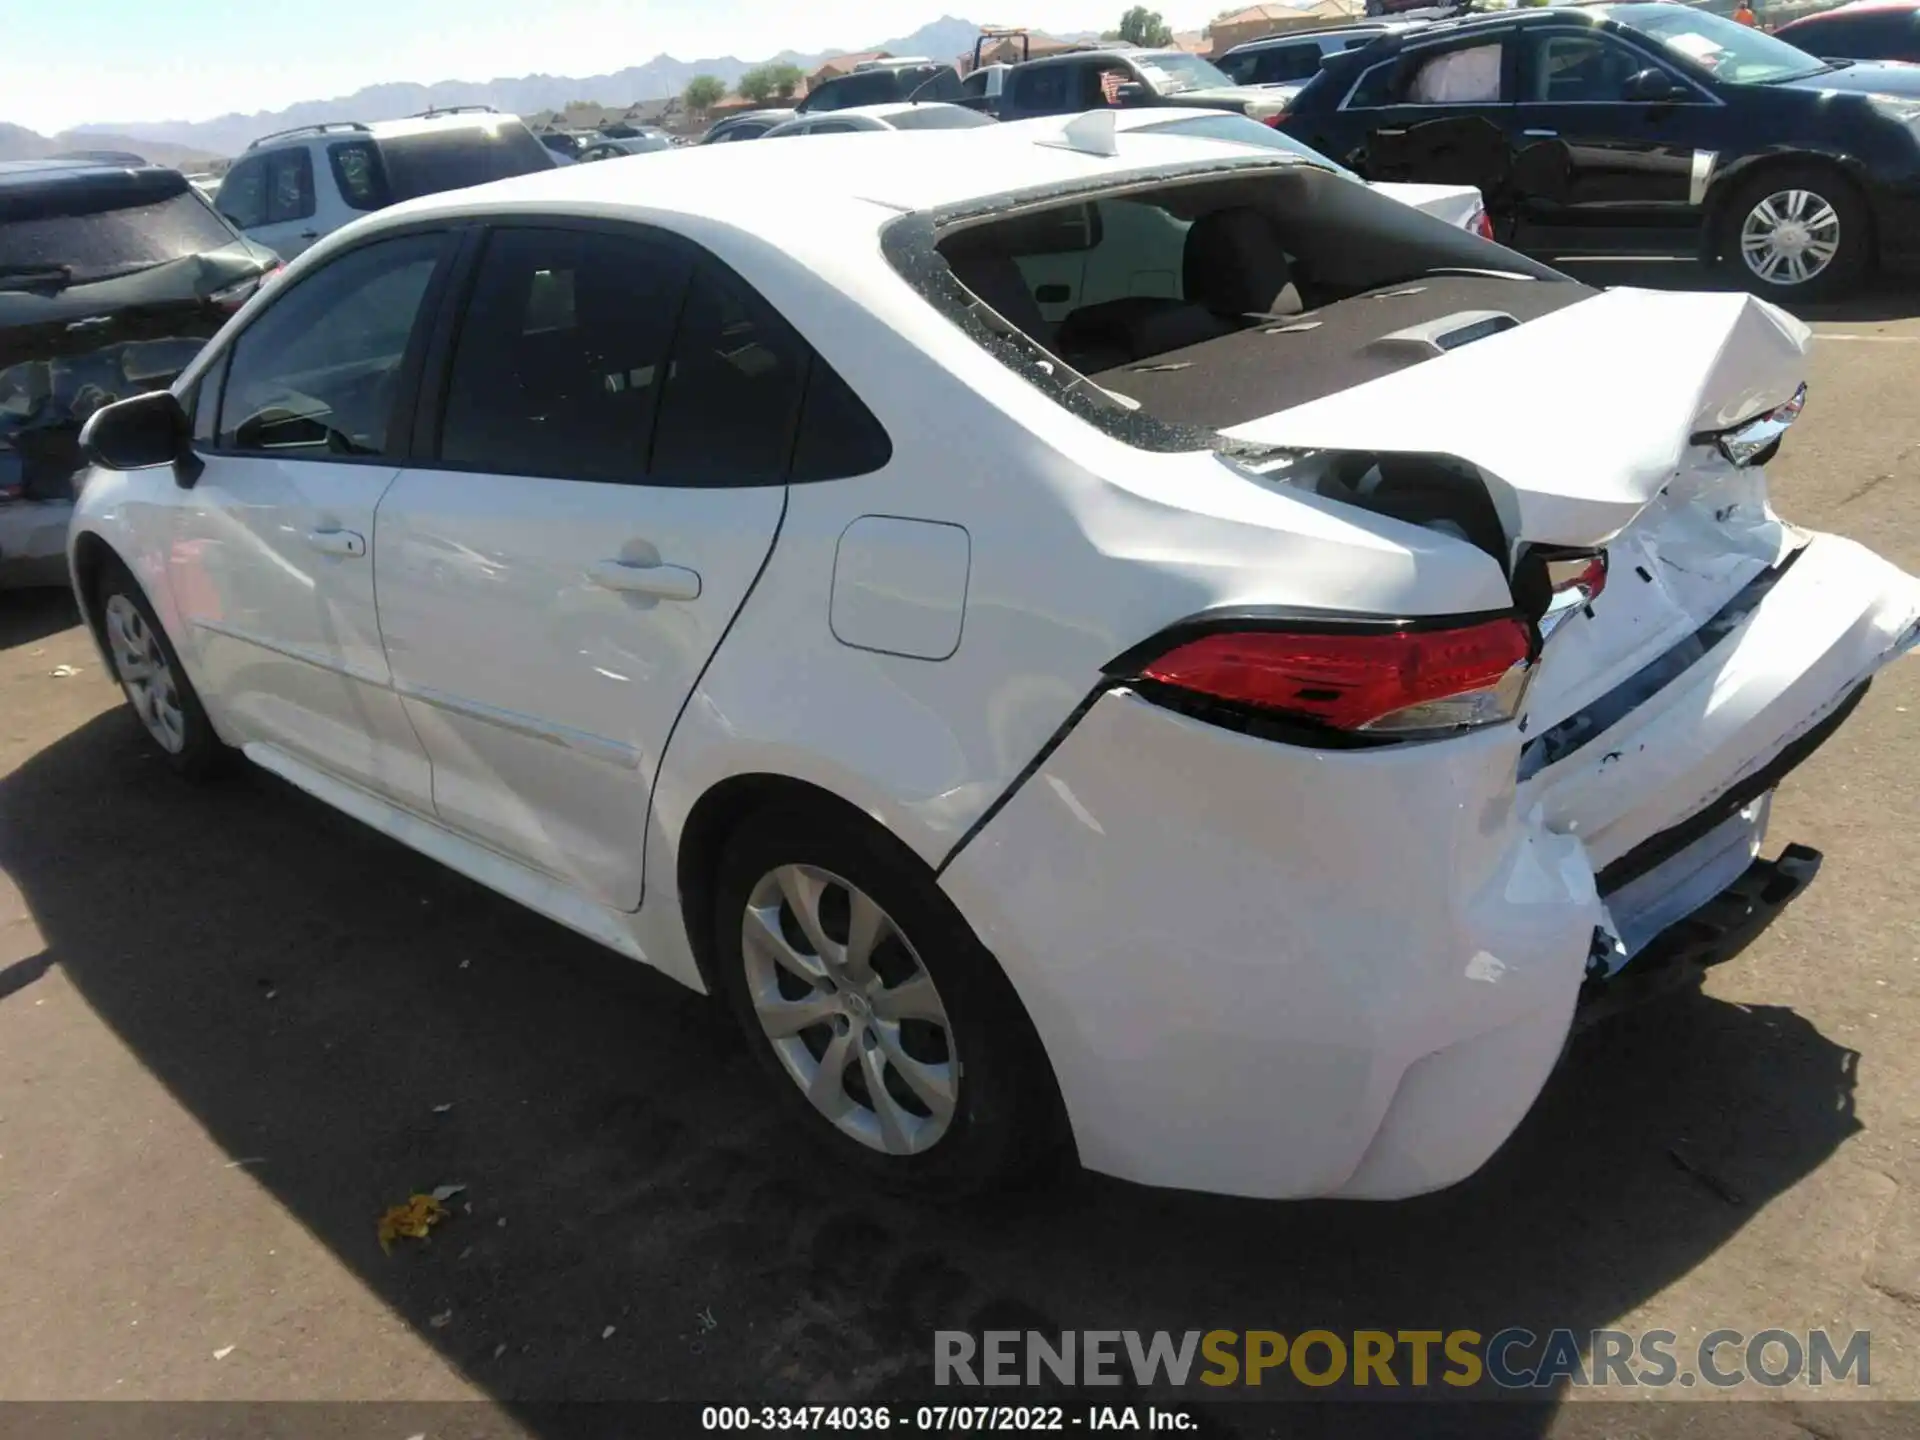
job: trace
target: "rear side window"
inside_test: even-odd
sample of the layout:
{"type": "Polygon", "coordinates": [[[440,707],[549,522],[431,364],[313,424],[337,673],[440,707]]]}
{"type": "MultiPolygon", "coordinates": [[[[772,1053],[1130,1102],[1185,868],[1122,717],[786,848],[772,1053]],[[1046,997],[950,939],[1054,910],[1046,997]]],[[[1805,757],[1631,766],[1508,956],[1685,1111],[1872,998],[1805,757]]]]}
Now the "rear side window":
{"type": "Polygon", "coordinates": [[[214,250],[235,243],[235,235],[176,171],[125,172],[104,170],[97,176],[40,188],[0,191],[0,268],[58,265],[70,267],[76,281],[214,250]]]}
{"type": "Polygon", "coordinates": [[[797,483],[850,477],[870,473],[885,466],[892,457],[891,441],[882,426],[841,377],[816,354],[812,359],[806,385],[804,407],[795,444],[790,476],[797,483]]]}
{"type": "Polygon", "coordinates": [[[633,484],[645,479],[649,441],[666,378],[666,357],[685,292],[689,262],[682,247],[644,237],[560,230],[503,229],[490,236],[454,353],[439,446],[441,461],[468,470],[633,484]]]}
{"type": "Polygon", "coordinates": [[[1008,79],[1008,89],[1020,108],[1043,113],[1054,113],[1068,108],[1070,71],[1067,66],[1047,66],[1039,69],[1013,72],[1008,79]]]}
{"type": "Polygon", "coordinates": [[[424,234],[379,241],[339,256],[277,296],[233,344],[219,414],[218,433],[220,448],[321,459],[391,454],[388,441],[403,360],[431,279],[444,247],[444,235],[424,234]]]}
{"type": "Polygon", "coordinates": [[[429,131],[379,138],[378,143],[392,200],[396,202],[552,168],[555,163],[549,151],[517,120],[507,119],[480,124],[437,127],[429,131]]]}
{"type": "Polygon", "coordinates": [[[806,346],[769,304],[719,263],[704,258],[695,269],[673,348],[661,417],[654,440],[651,471],[658,483],[694,486],[745,486],[778,483],[785,479],[805,374],[806,346]]]}
{"type": "Polygon", "coordinates": [[[1425,105],[1501,104],[1503,98],[1503,44],[1497,41],[1416,53],[1374,66],[1365,73],[1346,104],[1347,109],[1376,108],[1402,104],[1425,105]]]}
{"type": "Polygon", "coordinates": [[[363,140],[332,144],[328,149],[329,164],[339,193],[348,206],[357,210],[368,211],[379,209],[386,203],[384,179],[381,172],[378,153],[372,142],[363,140]]]}
{"type": "Polygon", "coordinates": [[[1243,55],[1226,57],[1221,67],[1241,84],[1263,84],[1284,83],[1311,78],[1320,68],[1322,53],[1317,41],[1299,44],[1273,47],[1243,55]]]}

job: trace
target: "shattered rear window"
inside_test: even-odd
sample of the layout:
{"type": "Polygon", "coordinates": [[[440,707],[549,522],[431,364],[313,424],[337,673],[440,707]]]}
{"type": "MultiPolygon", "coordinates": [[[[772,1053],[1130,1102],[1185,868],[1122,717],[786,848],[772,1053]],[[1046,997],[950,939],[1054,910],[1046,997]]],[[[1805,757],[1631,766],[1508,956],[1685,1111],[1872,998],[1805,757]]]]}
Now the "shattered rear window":
{"type": "Polygon", "coordinates": [[[1146,449],[1234,449],[1220,432],[1430,359],[1593,294],[1564,275],[1323,167],[1275,157],[1169,166],[1143,175],[985,199],[936,214],[902,217],[886,230],[882,245],[898,272],[983,348],[1074,413],[1127,443],[1146,449]],[[1075,285],[1060,284],[1062,239],[1069,229],[1078,235],[1075,285]]]}

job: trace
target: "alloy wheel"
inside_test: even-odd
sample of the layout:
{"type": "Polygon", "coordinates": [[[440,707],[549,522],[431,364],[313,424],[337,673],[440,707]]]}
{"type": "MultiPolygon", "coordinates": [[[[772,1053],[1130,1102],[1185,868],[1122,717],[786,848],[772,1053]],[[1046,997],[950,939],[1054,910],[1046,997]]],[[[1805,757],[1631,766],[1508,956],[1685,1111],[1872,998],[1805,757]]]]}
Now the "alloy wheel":
{"type": "Polygon", "coordinates": [[[782,1067],[818,1112],[844,1134],[873,1150],[892,1155],[920,1154],[938,1142],[953,1124],[960,1077],[951,1024],[935,983],[905,933],[873,899],[844,879],[815,867],[789,864],[768,871],[752,888],[743,917],[743,954],[749,996],[756,1016],[782,1067]]]}
{"type": "Polygon", "coordinates": [[[1841,248],[1841,220],[1833,205],[1815,191],[1791,189],[1774,193],[1759,201],[1747,214],[1740,231],[1740,254],[1748,270],[1762,281],[1779,287],[1805,284],[1825,271],[1841,248]]]}
{"type": "Polygon", "coordinates": [[[160,642],[138,607],[123,593],[110,595],[105,608],[105,625],[115,669],[129,700],[151,737],[170,754],[179,755],[186,745],[186,722],[175,680],[160,642]]]}

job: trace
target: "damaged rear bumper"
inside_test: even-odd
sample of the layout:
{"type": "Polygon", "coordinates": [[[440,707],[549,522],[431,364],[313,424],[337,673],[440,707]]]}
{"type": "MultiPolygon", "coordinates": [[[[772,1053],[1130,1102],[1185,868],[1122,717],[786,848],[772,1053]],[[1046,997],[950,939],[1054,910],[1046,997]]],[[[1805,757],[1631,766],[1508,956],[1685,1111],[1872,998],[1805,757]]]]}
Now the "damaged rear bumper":
{"type": "Polygon", "coordinates": [[[1255,739],[1164,710],[1125,690],[1103,695],[944,873],[941,882],[1018,990],[1051,1059],[1082,1159],[1091,1168],[1150,1184],[1268,1197],[1395,1198],[1444,1187],[1480,1168],[1530,1109],[1575,1025],[1735,952],[1810,879],[1813,856],[1796,849],[1772,863],[1758,859],[1771,789],[1840,726],[1875,672],[1920,637],[1920,583],[1847,540],[1814,536],[1755,607],[1660,690],[1522,783],[1516,780],[1521,737],[1508,726],[1421,745],[1327,752],[1255,739]],[[1611,1000],[1588,987],[1595,932],[1631,938],[1639,957],[1610,967],[1611,1000]]]}

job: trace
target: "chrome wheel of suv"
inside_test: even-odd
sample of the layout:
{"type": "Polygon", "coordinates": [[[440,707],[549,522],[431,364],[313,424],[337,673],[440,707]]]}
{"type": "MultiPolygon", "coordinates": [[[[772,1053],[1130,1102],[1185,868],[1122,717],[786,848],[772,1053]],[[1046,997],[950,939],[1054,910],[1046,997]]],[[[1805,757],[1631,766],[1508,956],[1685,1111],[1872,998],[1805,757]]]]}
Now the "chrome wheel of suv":
{"type": "Polygon", "coordinates": [[[1818,193],[1805,189],[1785,189],[1767,195],[1750,208],[1742,224],[1739,243],[1742,261],[1752,274],[1771,285],[1796,286],[1815,279],[1827,269],[1841,248],[1841,220],[1836,208],[1818,193]]]}

